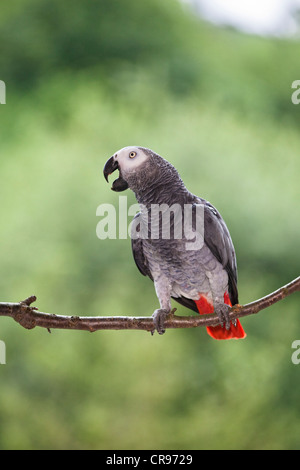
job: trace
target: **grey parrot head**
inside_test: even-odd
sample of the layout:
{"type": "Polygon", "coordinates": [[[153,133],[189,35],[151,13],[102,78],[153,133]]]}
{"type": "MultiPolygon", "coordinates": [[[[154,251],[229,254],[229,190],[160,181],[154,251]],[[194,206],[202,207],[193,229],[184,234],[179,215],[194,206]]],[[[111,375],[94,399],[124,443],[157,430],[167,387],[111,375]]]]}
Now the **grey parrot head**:
{"type": "Polygon", "coordinates": [[[111,189],[118,192],[123,191],[129,188],[139,195],[154,185],[155,186],[178,182],[183,185],[182,181],[176,169],[169,162],[153,151],[144,147],[134,146],[129,146],[123,148],[116,152],[113,156],[109,158],[104,167],[103,172],[105,178],[108,182],[108,176],[116,170],[119,170],[119,177],[113,183],[111,189]]]}

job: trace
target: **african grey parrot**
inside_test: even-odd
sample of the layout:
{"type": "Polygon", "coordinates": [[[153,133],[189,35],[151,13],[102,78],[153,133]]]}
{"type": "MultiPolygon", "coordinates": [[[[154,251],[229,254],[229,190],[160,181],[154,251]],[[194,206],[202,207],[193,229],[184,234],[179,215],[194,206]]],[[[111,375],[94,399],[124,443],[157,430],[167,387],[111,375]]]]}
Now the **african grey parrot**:
{"type": "Polygon", "coordinates": [[[171,309],[171,298],[190,309],[202,314],[215,312],[219,317],[220,325],[207,328],[208,333],[216,339],[244,338],[246,335],[238,319],[234,324],[229,321],[228,312],[231,306],[238,303],[236,255],[227,226],[218,211],[206,200],[192,194],[188,191],[174,166],[152,150],[143,147],[131,146],[117,151],[105,164],[103,172],[107,182],[109,174],[119,169],[119,178],[113,182],[112,189],[116,191],[123,191],[129,188],[134,192],[141,209],[134,219],[135,231],[132,235],[132,248],[134,259],[139,270],[153,281],[160,306],[153,314],[155,328],[160,334],[164,333],[164,322],[171,309]],[[161,226],[163,209],[156,221],[156,225],[151,224],[152,220],[151,215],[155,208],[175,207],[180,209],[181,221],[189,220],[183,209],[191,207],[190,227],[195,238],[198,233],[200,242],[193,247],[187,246],[191,239],[190,235],[181,230],[181,236],[175,233],[176,226],[175,213],[170,212],[170,228],[168,236],[163,236],[163,231],[161,226]],[[201,241],[201,230],[196,226],[198,209],[202,217],[203,236],[201,241]]]}

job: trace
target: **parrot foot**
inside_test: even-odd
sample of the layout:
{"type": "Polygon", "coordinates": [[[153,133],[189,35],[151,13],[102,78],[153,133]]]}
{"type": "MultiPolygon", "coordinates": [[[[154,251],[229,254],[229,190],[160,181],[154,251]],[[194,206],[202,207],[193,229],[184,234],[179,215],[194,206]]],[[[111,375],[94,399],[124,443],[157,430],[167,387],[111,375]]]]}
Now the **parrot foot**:
{"type": "Polygon", "coordinates": [[[225,304],[220,304],[215,307],[215,313],[217,314],[220,321],[221,326],[223,327],[225,322],[225,326],[226,330],[229,330],[230,328],[230,322],[231,324],[229,317],[229,311],[231,308],[229,305],[225,304]]]}
{"type": "Polygon", "coordinates": [[[155,328],[156,329],[152,332],[153,334],[155,330],[160,334],[164,334],[165,332],[164,325],[166,318],[170,313],[170,311],[165,309],[156,309],[152,315],[155,328]]]}

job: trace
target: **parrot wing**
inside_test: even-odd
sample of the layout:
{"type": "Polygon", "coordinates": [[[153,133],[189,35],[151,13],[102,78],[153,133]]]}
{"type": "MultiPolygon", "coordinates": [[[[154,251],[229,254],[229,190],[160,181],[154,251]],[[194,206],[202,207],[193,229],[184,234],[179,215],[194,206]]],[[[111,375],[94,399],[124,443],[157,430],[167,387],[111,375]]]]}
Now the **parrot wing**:
{"type": "MultiPolygon", "coordinates": [[[[193,204],[193,210],[196,210],[196,205],[201,204],[204,208],[204,242],[218,261],[222,264],[228,275],[228,285],[229,297],[232,305],[238,304],[237,275],[237,267],[235,251],[229,231],[222,217],[212,204],[201,198],[197,198],[197,202],[193,204]]],[[[199,311],[195,301],[183,296],[179,297],[173,297],[176,301],[185,307],[197,312],[199,311]]]]}
{"type": "Polygon", "coordinates": [[[233,306],[238,303],[237,276],[237,267],[235,251],[229,231],[223,219],[217,210],[209,202],[205,201],[204,214],[204,241],[218,261],[222,264],[228,275],[228,288],[230,300],[233,306]]]}
{"type": "MultiPolygon", "coordinates": [[[[237,268],[235,250],[227,227],[219,212],[208,202],[199,198],[196,204],[204,205],[204,242],[210,250],[213,255],[222,265],[228,275],[228,292],[224,292],[224,303],[230,306],[234,305],[238,303],[237,277],[237,268]]],[[[220,340],[245,338],[246,334],[238,319],[235,324],[231,324],[228,330],[221,325],[214,327],[207,327],[207,332],[212,338],[220,340]]],[[[182,296],[174,299],[184,306],[201,314],[208,314],[214,312],[214,307],[207,299],[205,295],[201,295],[199,299],[195,301],[182,296]]]]}
{"type": "MultiPolygon", "coordinates": [[[[237,268],[235,250],[230,235],[229,231],[223,219],[217,210],[208,202],[200,198],[196,203],[204,206],[204,242],[210,250],[212,254],[222,265],[228,275],[228,290],[224,294],[224,303],[230,306],[234,305],[238,303],[237,277],[237,268]]],[[[218,325],[214,327],[208,325],[207,331],[210,336],[215,339],[220,340],[236,339],[245,338],[246,334],[238,318],[235,323],[231,323],[228,330],[222,325],[218,325]]],[[[190,300],[183,297],[175,299],[183,305],[197,311],[201,314],[206,314],[213,313],[215,307],[208,300],[206,296],[202,294],[197,301],[190,300]],[[194,302],[195,305],[189,306],[190,302],[194,302]]]]}
{"type": "MultiPolygon", "coordinates": [[[[133,230],[131,233],[131,241],[132,251],[135,263],[141,273],[145,276],[148,276],[153,282],[153,278],[150,270],[148,264],[147,260],[144,254],[143,247],[143,239],[136,236],[137,232],[136,230],[134,236],[133,235],[133,230]]],[[[133,221],[136,225],[135,226],[139,224],[139,221],[140,213],[137,213],[134,218],[133,221]]],[[[132,228],[134,225],[133,223],[132,228]]]]}

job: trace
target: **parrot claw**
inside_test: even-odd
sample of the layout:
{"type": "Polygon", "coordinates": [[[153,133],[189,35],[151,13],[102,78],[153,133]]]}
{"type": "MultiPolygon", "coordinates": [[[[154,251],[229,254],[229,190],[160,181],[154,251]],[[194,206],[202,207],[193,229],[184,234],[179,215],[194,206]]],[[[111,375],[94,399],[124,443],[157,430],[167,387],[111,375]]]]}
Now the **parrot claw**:
{"type": "Polygon", "coordinates": [[[163,309],[156,309],[152,315],[155,328],[156,329],[151,333],[153,334],[155,330],[160,334],[162,334],[161,335],[165,333],[164,325],[166,318],[170,313],[170,311],[163,309]]]}
{"type": "Polygon", "coordinates": [[[226,304],[218,304],[215,309],[215,313],[217,314],[220,321],[221,326],[223,327],[225,322],[225,326],[226,330],[229,330],[230,328],[230,323],[229,314],[230,306],[229,306],[226,304]]]}

